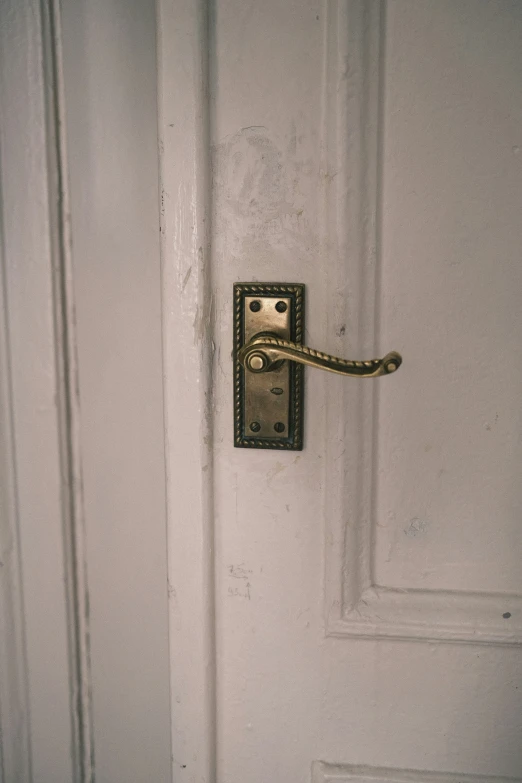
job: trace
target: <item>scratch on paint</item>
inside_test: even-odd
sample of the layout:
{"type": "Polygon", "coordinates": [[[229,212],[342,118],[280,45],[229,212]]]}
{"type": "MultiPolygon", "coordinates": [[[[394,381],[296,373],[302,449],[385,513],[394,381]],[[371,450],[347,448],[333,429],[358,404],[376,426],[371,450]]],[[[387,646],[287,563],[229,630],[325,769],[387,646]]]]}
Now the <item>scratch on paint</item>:
{"type": "Polygon", "coordinates": [[[183,280],[182,287],[182,292],[184,292],[187,284],[190,278],[192,271],[192,264],[187,271],[183,280]]]}
{"type": "Polygon", "coordinates": [[[274,467],[270,470],[268,472],[266,476],[267,482],[267,486],[270,486],[274,478],[279,474],[285,471],[290,465],[294,465],[298,463],[300,459],[300,455],[297,455],[292,463],[286,464],[277,461],[274,467]]]}
{"type": "Polygon", "coordinates": [[[211,293],[207,304],[202,307],[197,306],[193,325],[196,342],[202,342],[210,333],[212,322],[214,306],[214,297],[211,293]]]}

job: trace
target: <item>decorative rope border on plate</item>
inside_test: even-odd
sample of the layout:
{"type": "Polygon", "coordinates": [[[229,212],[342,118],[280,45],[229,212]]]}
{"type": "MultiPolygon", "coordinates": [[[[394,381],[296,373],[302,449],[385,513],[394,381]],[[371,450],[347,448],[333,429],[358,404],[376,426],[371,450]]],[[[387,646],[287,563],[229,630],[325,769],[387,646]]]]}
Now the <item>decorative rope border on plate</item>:
{"type": "Polygon", "coordinates": [[[302,417],[303,405],[303,366],[295,363],[290,363],[291,373],[290,379],[294,392],[289,402],[289,432],[287,438],[271,439],[245,436],[243,422],[244,370],[236,357],[243,344],[243,305],[245,297],[252,294],[262,296],[288,296],[292,297],[291,330],[291,340],[302,344],[304,331],[304,296],[305,286],[301,284],[277,284],[235,283],[234,288],[234,443],[235,447],[292,450],[301,450],[303,446],[302,417]]]}

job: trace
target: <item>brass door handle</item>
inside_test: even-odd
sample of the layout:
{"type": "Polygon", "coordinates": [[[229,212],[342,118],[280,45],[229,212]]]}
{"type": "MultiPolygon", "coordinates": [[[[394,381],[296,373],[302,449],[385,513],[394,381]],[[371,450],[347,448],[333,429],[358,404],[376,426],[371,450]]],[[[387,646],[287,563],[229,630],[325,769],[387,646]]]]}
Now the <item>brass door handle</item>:
{"type": "Polygon", "coordinates": [[[241,448],[301,450],[303,446],[304,365],[355,378],[372,378],[396,373],[402,362],[401,355],[393,351],[380,359],[358,361],[335,357],[302,344],[304,333],[304,285],[252,282],[234,284],[234,445],[241,448]]]}
{"type": "Polygon", "coordinates": [[[239,351],[238,356],[239,361],[245,368],[254,373],[269,372],[280,367],[281,361],[288,360],[311,366],[316,368],[343,375],[362,378],[373,378],[393,373],[399,368],[402,362],[401,354],[392,351],[382,358],[363,361],[349,360],[329,355],[301,344],[264,334],[257,334],[239,351]]]}

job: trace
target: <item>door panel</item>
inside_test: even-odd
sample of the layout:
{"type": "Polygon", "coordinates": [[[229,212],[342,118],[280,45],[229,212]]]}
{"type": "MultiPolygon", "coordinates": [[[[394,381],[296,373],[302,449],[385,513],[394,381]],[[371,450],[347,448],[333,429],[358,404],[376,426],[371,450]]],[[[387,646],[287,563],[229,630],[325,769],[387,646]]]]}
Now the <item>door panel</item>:
{"type": "Polygon", "coordinates": [[[519,150],[522,109],[520,98],[522,59],[519,55],[522,9],[518,3],[440,3],[431,8],[422,3],[390,3],[386,27],[382,231],[382,289],[386,297],[382,311],[382,334],[395,343],[399,339],[409,360],[397,382],[405,404],[399,406],[385,393],[379,412],[379,497],[376,514],[383,527],[376,539],[376,582],[401,588],[520,594],[522,587],[520,556],[522,545],[521,507],[522,417],[519,400],[522,383],[522,315],[517,298],[522,286],[520,213],[522,186],[519,150]]]}

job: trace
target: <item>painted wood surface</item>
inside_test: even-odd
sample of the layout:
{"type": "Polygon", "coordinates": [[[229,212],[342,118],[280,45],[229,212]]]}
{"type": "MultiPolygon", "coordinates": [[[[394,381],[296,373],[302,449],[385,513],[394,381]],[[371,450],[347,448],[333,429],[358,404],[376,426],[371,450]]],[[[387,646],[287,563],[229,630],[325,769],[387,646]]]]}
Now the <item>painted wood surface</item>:
{"type": "Polygon", "coordinates": [[[25,1],[2,6],[4,53],[0,90],[15,111],[2,118],[2,302],[0,415],[2,504],[0,713],[3,781],[141,781],[366,783],[502,783],[522,780],[520,517],[520,264],[522,16],[519,3],[466,0],[226,0],[159,0],[158,7],[136,0],[62,2],[61,33],[57,8],[25,1]],[[363,359],[398,349],[405,359],[397,376],[363,383],[307,370],[305,449],[299,455],[233,449],[232,350],[232,283],[252,280],[307,284],[307,343],[334,354],[363,359]]]}
{"type": "MultiPolygon", "coordinates": [[[[522,180],[519,163],[521,15],[518,3],[330,0],[326,2],[232,2],[192,5],[189,37],[175,20],[179,4],[160,3],[161,14],[164,177],[165,181],[164,308],[168,323],[177,323],[181,310],[193,315],[191,361],[182,381],[198,391],[188,408],[169,407],[169,451],[177,467],[184,445],[192,448],[182,410],[202,417],[210,394],[212,461],[200,451],[184,481],[168,520],[176,539],[209,544],[210,564],[203,568],[170,553],[181,591],[171,597],[173,628],[187,627],[191,618],[207,618],[207,639],[180,661],[183,681],[174,734],[174,774],[184,781],[210,767],[207,780],[310,780],[351,779],[362,764],[361,777],[430,780],[521,778],[520,539],[520,310],[517,305],[522,237],[518,217],[522,180]],[[339,356],[370,358],[393,348],[402,351],[405,363],[395,377],[365,384],[307,371],[305,450],[299,455],[235,451],[232,444],[232,283],[246,281],[299,281],[307,284],[307,343],[339,356]],[[212,510],[194,530],[195,491],[202,468],[208,470],[212,510]],[[198,694],[204,682],[207,698],[197,701],[205,728],[212,714],[214,730],[195,733],[186,677],[198,694]],[[186,139],[187,117],[200,119],[196,148],[186,139]]],[[[167,388],[175,388],[179,373],[169,333],[165,355],[167,388]]]]}

